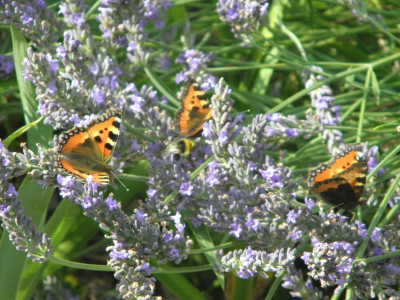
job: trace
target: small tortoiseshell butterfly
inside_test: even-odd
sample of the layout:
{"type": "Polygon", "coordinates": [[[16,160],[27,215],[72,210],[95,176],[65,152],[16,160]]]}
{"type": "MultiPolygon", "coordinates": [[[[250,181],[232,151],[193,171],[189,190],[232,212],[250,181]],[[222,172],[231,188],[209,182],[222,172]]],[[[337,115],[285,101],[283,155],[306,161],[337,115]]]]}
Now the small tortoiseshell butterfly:
{"type": "Polygon", "coordinates": [[[188,157],[196,144],[192,141],[184,138],[181,138],[168,144],[168,145],[165,151],[165,154],[169,156],[173,154],[175,159],[179,159],[181,157],[179,156],[188,157]]]}
{"type": "Polygon", "coordinates": [[[333,157],[330,162],[321,164],[315,169],[309,170],[308,181],[310,192],[316,194],[326,202],[339,208],[347,209],[351,209],[359,204],[359,199],[363,192],[368,171],[367,161],[363,157],[363,144],[358,143],[349,144],[343,152],[333,157]]]}
{"type": "Polygon", "coordinates": [[[174,128],[181,136],[188,137],[194,136],[201,131],[205,122],[212,118],[212,111],[210,107],[210,104],[204,92],[194,80],[195,79],[190,79],[185,82],[180,98],[182,101],[182,105],[180,109],[176,112],[175,119],[174,128]]]}
{"type": "Polygon", "coordinates": [[[104,114],[90,122],[87,126],[79,127],[75,127],[70,130],[63,133],[60,138],[60,143],[58,149],[58,165],[61,170],[84,179],[91,175],[93,176],[93,181],[105,185],[110,182],[110,174],[112,171],[109,165],[113,153],[120,133],[121,113],[121,109],[110,109],[104,114]]]}

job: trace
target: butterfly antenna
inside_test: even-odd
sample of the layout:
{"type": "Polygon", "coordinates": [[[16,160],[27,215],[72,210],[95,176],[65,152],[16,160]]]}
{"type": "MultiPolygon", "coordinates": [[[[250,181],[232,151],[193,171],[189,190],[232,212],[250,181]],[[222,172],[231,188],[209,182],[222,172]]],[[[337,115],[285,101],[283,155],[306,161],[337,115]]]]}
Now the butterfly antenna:
{"type": "Polygon", "coordinates": [[[246,112],[246,114],[250,112],[250,110],[248,109],[246,110],[245,110],[237,112],[232,113],[232,116],[235,116],[241,114],[245,114],[246,112]]]}
{"type": "Polygon", "coordinates": [[[128,192],[130,191],[128,187],[127,189],[127,186],[118,178],[116,173],[112,171],[111,172],[111,173],[121,185],[122,187],[126,189],[127,193],[128,192]]]}
{"type": "Polygon", "coordinates": [[[134,157],[134,161],[136,161],[144,157],[143,155],[140,155],[139,151],[135,151],[137,152],[132,153],[128,156],[125,159],[125,161],[130,159],[134,157]]]}

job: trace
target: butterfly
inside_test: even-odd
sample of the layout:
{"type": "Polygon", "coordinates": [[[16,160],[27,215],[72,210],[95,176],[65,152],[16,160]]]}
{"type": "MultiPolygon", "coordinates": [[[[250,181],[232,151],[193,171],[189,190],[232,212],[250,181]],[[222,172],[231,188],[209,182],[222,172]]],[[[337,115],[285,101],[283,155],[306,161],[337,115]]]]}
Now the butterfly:
{"type": "Polygon", "coordinates": [[[78,177],[83,180],[92,174],[94,181],[106,186],[110,181],[111,168],[109,164],[116,146],[120,132],[121,118],[121,109],[111,109],[90,122],[87,126],[75,127],[61,134],[60,141],[58,148],[58,167],[63,171],[78,177]]]}
{"type": "Polygon", "coordinates": [[[166,147],[165,154],[168,156],[173,155],[175,159],[179,159],[181,156],[186,157],[188,157],[193,149],[195,145],[195,143],[189,139],[181,138],[168,144],[167,149],[166,147]]]}
{"type": "Polygon", "coordinates": [[[176,113],[175,118],[174,127],[177,132],[182,136],[186,137],[190,137],[194,136],[199,133],[202,129],[205,122],[212,118],[212,111],[210,107],[210,104],[204,92],[197,83],[192,79],[190,79],[185,82],[180,98],[182,99],[181,106],[176,113]]]}
{"type": "Polygon", "coordinates": [[[363,144],[358,143],[348,144],[343,152],[333,157],[330,162],[321,164],[315,169],[309,170],[308,181],[310,192],[316,194],[326,202],[339,208],[347,209],[351,209],[359,204],[359,200],[364,190],[368,169],[367,162],[363,156],[363,144]]]}

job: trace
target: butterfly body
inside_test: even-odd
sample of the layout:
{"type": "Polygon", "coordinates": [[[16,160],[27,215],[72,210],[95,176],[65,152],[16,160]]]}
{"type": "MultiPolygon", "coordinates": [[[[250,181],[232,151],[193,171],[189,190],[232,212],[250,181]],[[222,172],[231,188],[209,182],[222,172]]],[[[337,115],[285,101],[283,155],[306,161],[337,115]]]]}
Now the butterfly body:
{"type": "Polygon", "coordinates": [[[110,109],[108,112],[95,119],[86,126],[79,127],[75,127],[61,135],[58,150],[58,165],[60,169],[79,178],[84,179],[91,175],[93,176],[93,181],[98,182],[104,185],[109,183],[111,170],[109,164],[117,142],[120,131],[121,117],[121,111],[118,109],[110,109]]]}
{"type": "Polygon", "coordinates": [[[343,152],[333,157],[330,162],[321,164],[315,169],[310,170],[309,173],[308,180],[310,192],[316,194],[326,202],[339,208],[351,209],[359,204],[359,200],[364,190],[368,169],[367,162],[363,157],[362,152],[363,148],[362,144],[357,143],[353,144],[349,144],[343,152]]]}

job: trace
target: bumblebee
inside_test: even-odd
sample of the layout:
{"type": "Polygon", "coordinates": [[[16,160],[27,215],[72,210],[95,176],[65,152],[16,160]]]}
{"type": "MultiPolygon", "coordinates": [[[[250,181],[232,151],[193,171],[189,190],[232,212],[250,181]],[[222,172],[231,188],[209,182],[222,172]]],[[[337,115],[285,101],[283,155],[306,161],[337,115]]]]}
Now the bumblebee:
{"type": "Polygon", "coordinates": [[[185,138],[181,138],[181,139],[176,140],[167,145],[165,152],[166,155],[173,155],[175,159],[179,159],[181,156],[186,157],[188,157],[192,151],[195,145],[195,143],[194,142],[190,140],[185,138]]]}

